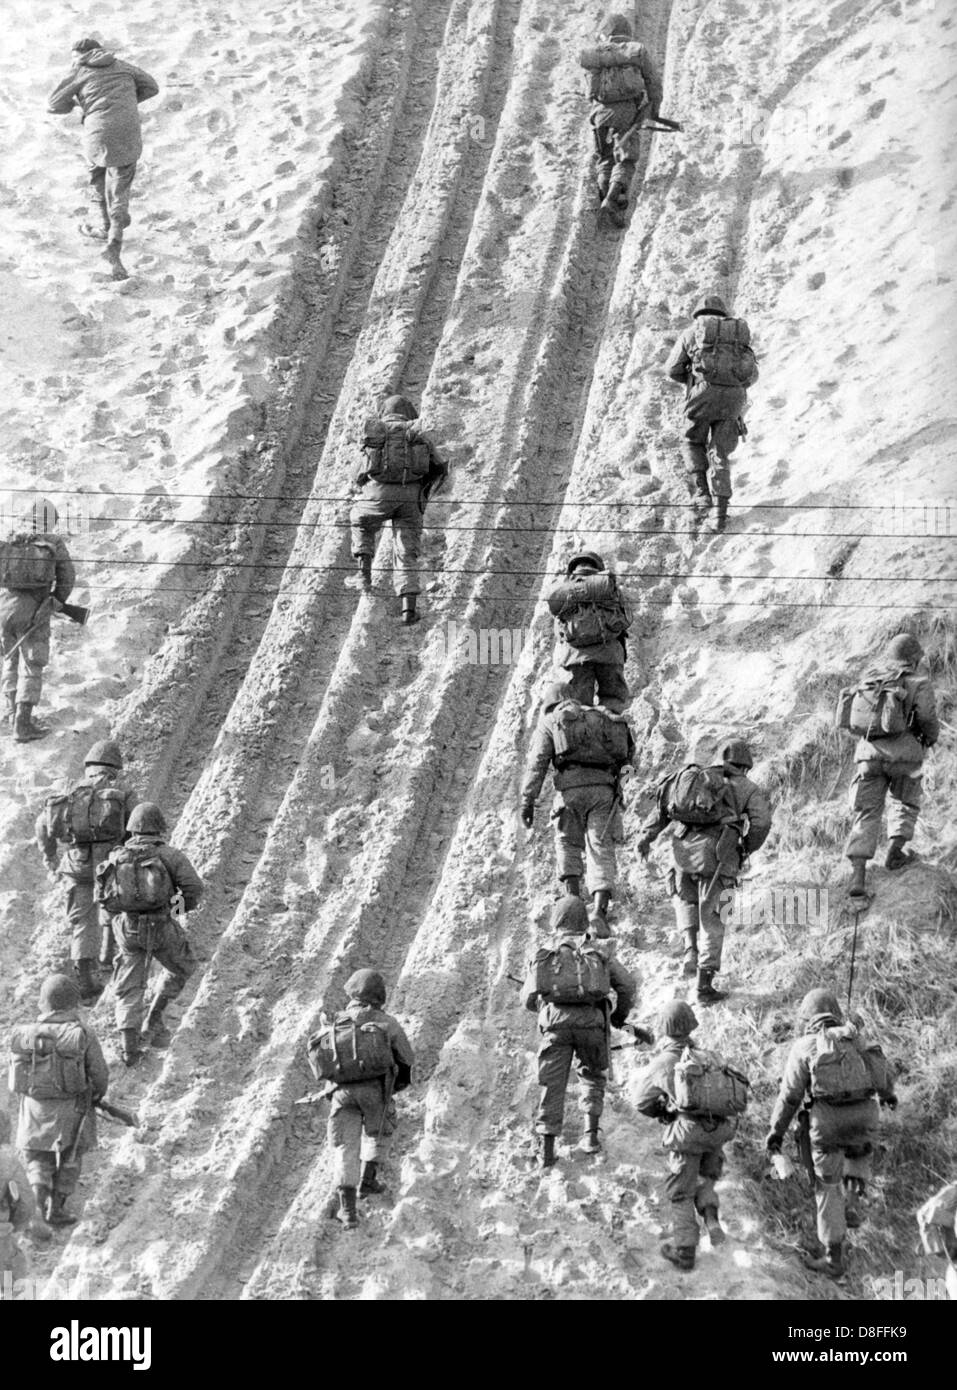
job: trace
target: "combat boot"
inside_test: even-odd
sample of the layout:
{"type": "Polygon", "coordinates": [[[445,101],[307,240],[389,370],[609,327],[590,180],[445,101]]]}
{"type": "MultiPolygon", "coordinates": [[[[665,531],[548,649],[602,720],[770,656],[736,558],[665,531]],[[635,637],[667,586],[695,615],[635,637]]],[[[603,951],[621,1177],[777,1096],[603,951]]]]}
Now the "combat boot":
{"type": "Polygon", "coordinates": [[[888,870],[895,871],[905,867],[914,861],[916,857],[914,853],[904,849],[905,840],[900,837],[894,837],[890,840],[885,860],[885,866],[888,870]]]}
{"type": "Polygon", "coordinates": [[[129,277],[121,259],[121,242],[114,240],[110,240],[102,254],[103,258],[107,261],[110,267],[111,278],[116,281],[124,280],[129,277]]]}
{"type": "Polygon", "coordinates": [[[593,913],[590,930],[590,934],[593,938],[602,939],[610,937],[611,933],[607,918],[612,895],[610,890],[602,889],[596,891],[593,895],[593,913]]]}
{"type": "Polygon", "coordinates": [[[113,963],[115,952],[115,939],[112,924],[107,922],[102,929],[99,957],[99,963],[104,971],[109,972],[113,963]]]}
{"type": "Polygon", "coordinates": [[[138,1062],[143,1054],[140,1047],[140,1034],[136,1029],[128,1028],[120,1030],[120,1051],[121,1059],[127,1067],[132,1067],[138,1062]]]}
{"type": "Polygon", "coordinates": [[[864,857],[854,856],[850,857],[851,875],[848,885],[848,893],[850,897],[861,898],[867,898],[865,879],[867,861],[864,857]]]}
{"type": "Polygon", "coordinates": [[[93,1004],[103,991],[103,986],[93,974],[93,958],[81,958],[76,961],[74,966],[82,1002],[86,1004],[93,1004]]]}
{"type": "Polygon", "coordinates": [[[668,1242],[663,1242],[660,1246],[660,1252],[664,1258],[673,1264],[680,1270],[684,1272],[692,1272],[695,1266],[695,1247],[677,1247],[668,1242]]]}
{"type": "Polygon", "coordinates": [[[358,1221],[356,1206],[357,1194],[356,1187],[339,1187],[339,1209],[337,1218],[346,1229],[356,1229],[358,1221]]]}
{"type": "Polygon", "coordinates": [[[170,1030],[163,1020],[163,1013],[166,1005],[169,1001],[164,994],[160,993],[152,1000],[142,1027],[142,1034],[144,1045],[153,1047],[161,1050],[167,1048],[171,1041],[171,1034],[170,1030]]]}
{"type": "Polygon", "coordinates": [[[401,621],[403,625],[412,625],[420,620],[420,616],[416,611],[417,594],[405,594],[402,599],[402,606],[401,621]]]}
{"type": "Polygon", "coordinates": [[[708,484],[706,471],[701,469],[693,472],[688,481],[688,485],[692,498],[694,520],[699,523],[703,520],[712,506],[712,498],[708,484]]]}
{"type": "Polygon", "coordinates": [[[601,1152],[601,1144],[599,1136],[599,1115],[589,1114],[586,1118],[586,1128],[579,1146],[583,1152],[593,1154],[601,1152]]]}
{"type": "Polygon", "coordinates": [[[865,1179],[852,1175],[844,1177],[843,1182],[845,1201],[845,1224],[850,1229],[858,1229],[862,1224],[864,1218],[859,1206],[860,1199],[864,1196],[866,1189],[865,1179]]]}
{"type": "Polygon", "coordinates": [[[719,1002],[727,997],[727,992],[716,990],[712,982],[716,972],[712,969],[699,969],[697,983],[697,1003],[704,1005],[708,1005],[719,1002]]]}
{"type": "Polygon", "coordinates": [[[372,555],[360,555],[358,558],[358,565],[360,580],[361,591],[365,594],[371,593],[372,587],[372,555]]]}
{"type": "Polygon", "coordinates": [[[629,199],[628,190],[617,180],[612,180],[607,193],[601,204],[601,208],[615,225],[623,228],[626,224],[629,199]]]}
{"type": "Polygon", "coordinates": [[[823,1273],[834,1279],[841,1279],[847,1271],[844,1258],[844,1241],[829,1242],[823,1255],[804,1254],[803,1261],[805,1267],[815,1272],[823,1273]]]}
{"type": "Polygon", "coordinates": [[[702,1214],[709,1234],[710,1242],[712,1247],[723,1244],[726,1238],[726,1234],[720,1224],[717,1205],[705,1207],[702,1214]]]}
{"type": "Polygon", "coordinates": [[[572,896],[581,897],[581,893],[580,876],[574,875],[569,875],[559,879],[565,893],[572,896]]]}
{"type": "Polygon", "coordinates": [[[35,1201],[36,1212],[30,1226],[30,1235],[41,1241],[46,1241],[50,1239],[51,1233],[48,1222],[49,1206],[52,1195],[52,1189],[48,1186],[40,1184],[31,1185],[35,1201]]]}
{"type": "Polygon", "coordinates": [[[716,535],[726,531],[729,507],[729,498],[720,496],[715,498],[715,513],[711,528],[716,535]]]}
{"type": "Polygon", "coordinates": [[[377,1161],[367,1161],[362,1164],[358,1193],[360,1197],[381,1194],[386,1190],[377,1177],[377,1161]]]}
{"type": "Polygon", "coordinates": [[[556,1164],[555,1141],[556,1136],[552,1134],[547,1134],[542,1136],[541,1166],[548,1169],[556,1164]]]}
{"type": "Polygon", "coordinates": [[[54,1192],[50,1198],[47,1220],[49,1225],[56,1227],[70,1226],[77,1223],[78,1217],[65,1210],[66,1197],[63,1193],[54,1192]]]}
{"type": "Polygon", "coordinates": [[[698,971],[698,957],[696,936],[690,932],[684,932],[684,945],[682,975],[687,978],[695,978],[698,971]]]}
{"type": "Polygon", "coordinates": [[[44,738],[50,731],[47,727],[36,724],[33,718],[34,702],[20,702],[16,705],[14,725],[14,739],[18,742],[25,742],[44,738]]]}

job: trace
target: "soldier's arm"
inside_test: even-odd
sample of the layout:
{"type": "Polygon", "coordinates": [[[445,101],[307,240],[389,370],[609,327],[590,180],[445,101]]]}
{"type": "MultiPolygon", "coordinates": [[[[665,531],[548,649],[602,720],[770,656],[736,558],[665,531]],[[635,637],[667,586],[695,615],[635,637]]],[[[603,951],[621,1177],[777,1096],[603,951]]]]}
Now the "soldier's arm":
{"type": "Polygon", "coordinates": [[[53,592],[55,598],[61,602],[66,602],[75,585],[76,574],[75,567],[65,543],[58,537],[55,549],[55,582],[53,592]]]}
{"type": "Polygon", "coordinates": [[[651,1118],[665,1120],[673,1109],[672,1096],[662,1083],[664,1079],[664,1071],[661,1057],[657,1057],[649,1063],[639,1075],[637,1093],[634,1103],[639,1112],[651,1118]]]}
{"type": "Polygon", "coordinates": [[[197,906],[203,895],[204,885],[196,871],[184,853],[168,846],[163,848],[161,856],[166,864],[176,888],[183,893],[185,911],[191,911],[197,906]]]}
{"type": "Polygon", "coordinates": [[[106,1094],[109,1084],[109,1069],[98,1040],[92,1031],[87,1031],[87,1045],[85,1058],[87,1077],[91,1086],[94,1100],[98,1100],[106,1094]]]}
{"type": "Polygon", "coordinates": [[[639,65],[647,92],[650,105],[650,113],[653,118],[658,116],[663,97],[662,84],[656,66],[646,48],[643,44],[639,65]]]}
{"type": "Polygon", "coordinates": [[[37,817],[35,823],[35,837],[42,856],[49,870],[52,871],[56,868],[58,843],[56,839],[50,834],[47,822],[46,810],[44,807],[37,817]]]}
{"type": "Polygon", "coordinates": [[[930,681],[925,679],[920,681],[916,692],[912,720],[914,729],[923,744],[928,747],[933,746],[939,738],[940,726],[934,689],[930,681]]]}
{"type": "Polygon", "coordinates": [[[637,982],[630,972],[618,961],[613,960],[608,964],[612,985],[616,993],[616,1006],[610,1017],[610,1021],[614,1027],[622,1027],[635,1002],[637,994],[637,982]]]}
{"type": "Polygon", "coordinates": [[[533,963],[528,966],[521,994],[523,1006],[527,1011],[538,1014],[538,994],[536,984],[536,972],[533,963]]]}
{"type": "Polygon", "coordinates": [[[672,380],[680,384],[686,384],[691,368],[691,358],[688,349],[687,332],[681,334],[674,345],[665,365],[665,373],[672,380]]]}
{"type": "Polygon", "coordinates": [[[72,73],[61,81],[49,96],[47,106],[47,113],[52,114],[64,115],[70,113],[75,105],[79,84],[76,74],[72,73]]]}
{"type": "Polygon", "coordinates": [[[761,848],[770,833],[772,821],[772,815],[769,802],[763,791],[755,787],[748,797],[746,809],[749,820],[749,827],[745,839],[745,849],[749,854],[761,848]]]}
{"type": "Polygon", "coordinates": [[[403,1029],[396,1019],[389,1015],[389,1036],[396,1068],[396,1074],[393,1090],[397,1092],[404,1090],[411,1084],[414,1055],[411,1045],[403,1029]]]}
{"type": "Polygon", "coordinates": [[[540,721],[539,726],[536,730],[529,755],[521,791],[521,801],[523,806],[534,805],[541,792],[545,777],[554,755],[554,744],[549,730],[544,721],[540,721]]]}
{"type": "Polygon", "coordinates": [[[159,87],[154,78],[143,70],[133,65],[129,65],[130,72],[134,79],[137,103],[141,103],[158,95],[159,87]]]}
{"type": "Polygon", "coordinates": [[[783,1138],[804,1099],[810,1083],[810,1072],[808,1063],[796,1044],[792,1049],[787,1060],[778,1097],[771,1118],[770,1132],[783,1138]]]}

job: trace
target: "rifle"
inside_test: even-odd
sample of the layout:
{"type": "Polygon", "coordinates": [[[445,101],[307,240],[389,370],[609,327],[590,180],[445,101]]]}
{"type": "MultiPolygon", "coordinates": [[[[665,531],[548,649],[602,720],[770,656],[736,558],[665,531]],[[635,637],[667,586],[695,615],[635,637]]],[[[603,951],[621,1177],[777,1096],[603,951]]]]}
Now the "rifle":
{"type": "Polygon", "coordinates": [[[5,658],[12,656],[36,629],[40,622],[42,614],[48,605],[52,606],[54,613],[62,614],[75,623],[81,626],[85,625],[89,614],[89,609],[78,605],[74,605],[60,601],[50,594],[39,603],[28,627],[25,631],[5,654],[5,658]]]}
{"type": "Polygon", "coordinates": [[[507,974],[506,978],[511,981],[521,986],[524,984],[524,980],[511,974],[507,974]]]}
{"type": "MultiPolygon", "coordinates": [[[[85,1105],[73,1139],[64,1161],[71,1166],[76,1160],[81,1137],[94,1107],[92,1085],[88,1084],[85,1091],[86,1099],[85,1105]]],[[[58,1168],[60,1165],[61,1156],[58,1150],[58,1168]]]]}
{"type": "Polygon", "coordinates": [[[319,1091],[310,1093],[296,1100],[293,1105],[300,1106],[308,1106],[318,1104],[329,1097],[325,1091],[319,1091]]]}
{"type": "Polygon", "coordinates": [[[633,1049],[643,1044],[650,1045],[654,1042],[653,1034],[648,1030],[632,1024],[625,1024],[623,1030],[631,1033],[634,1041],[630,1044],[617,1044],[612,1047],[612,1051],[633,1049]]]}
{"type": "Polygon", "coordinates": [[[798,1115],[797,1126],[797,1142],[798,1152],[803,1166],[813,1188],[815,1181],[815,1176],[810,1137],[810,1124],[808,1107],[804,1106],[798,1115]]]}
{"type": "Polygon", "coordinates": [[[101,1098],[93,1102],[94,1107],[107,1118],[129,1127],[136,1127],[139,1123],[136,1113],[130,1112],[101,1098]]]}
{"type": "Polygon", "coordinates": [[[664,117],[659,115],[643,123],[641,129],[653,131],[660,133],[678,133],[682,132],[683,128],[680,122],[664,117]]]}
{"type": "Polygon", "coordinates": [[[735,837],[734,846],[739,862],[735,867],[735,879],[740,868],[740,862],[744,857],[743,843],[746,831],[743,824],[729,821],[723,826],[715,845],[715,852],[717,864],[715,872],[708,886],[707,893],[704,901],[710,901],[711,894],[722,873],[723,861],[730,847],[721,848],[722,842],[729,831],[733,832],[735,837]]]}

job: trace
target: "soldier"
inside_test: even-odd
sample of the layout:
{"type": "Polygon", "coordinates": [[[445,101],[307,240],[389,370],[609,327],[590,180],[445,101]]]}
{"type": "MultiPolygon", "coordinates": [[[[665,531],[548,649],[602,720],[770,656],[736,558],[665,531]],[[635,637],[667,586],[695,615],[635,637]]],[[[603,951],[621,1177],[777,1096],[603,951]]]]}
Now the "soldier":
{"type": "Polygon", "coordinates": [[[439,456],[429,436],[413,423],[419,415],[411,401],[398,395],[385,399],[380,416],[367,420],[362,448],[367,456],[356,472],[353,485],[362,492],[351,510],[352,552],[358,563],[358,578],[363,594],[372,592],[371,572],[377,537],[386,521],[391,521],[394,553],[394,585],[402,601],[402,623],[409,626],[417,621],[416,601],[420,588],[418,565],[425,507],[432,492],[440,489],[448,475],[448,463],[439,456]]]}
{"type": "Polygon", "coordinates": [[[23,1279],[28,1273],[27,1261],[18,1241],[19,1234],[26,1233],[36,1240],[49,1240],[51,1233],[44,1220],[37,1215],[35,1203],[28,1177],[11,1145],[10,1121],[6,1110],[0,1108],[0,1290],[6,1273],[13,1280],[23,1279]]]}
{"type": "Polygon", "coordinates": [[[922,798],[922,769],[924,750],[936,744],[940,729],[934,690],[928,677],[917,672],[924,654],[917,638],[904,632],[894,637],[885,649],[878,664],[866,673],[859,689],[851,694],[845,726],[860,736],[855,752],[856,774],[850,787],[850,802],[854,820],[844,852],[851,862],[850,896],[866,900],[865,876],[867,861],[875,855],[885,801],[889,795],[887,869],[894,871],[905,868],[916,856],[903,848],[913,837],[922,798]]]}
{"type": "Polygon", "coordinates": [[[724,1242],[725,1234],[720,1224],[718,1198],[715,1186],[724,1168],[723,1147],[734,1135],[747,1098],[747,1082],[714,1054],[701,1051],[691,1035],[699,1023],[689,1004],[677,1000],[664,1007],[655,1026],[660,1038],[651,1061],[640,1075],[635,1103],[637,1110],[667,1126],[662,1144],[669,1154],[669,1175],[665,1187],[672,1213],[672,1240],[659,1246],[662,1255],[679,1269],[690,1272],[694,1268],[699,1236],[698,1215],[703,1219],[713,1247],[724,1242]],[[700,1074],[706,1066],[712,1071],[711,1090],[706,1110],[696,1108],[694,1086],[700,1084],[700,1074]],[[690,1072],[686,1070],[686,1059],[693,1064],[690,1072]],[[714,1091],[714,1079],[722,1089],[714,1091]],[[724,1094],[725,1105],[717,1098],[724,1094]]]}
{"type": "Polygon", "coordinates": [[[141,1042],[161,1049],[169,1045],[170,1033],[162,1018],[166,1005],[178,996],[196,967],[190,943],[179,919],[198,905],[204,886],[186,855],[163,841],[168,828],[161,809],[152,802],[138,804],[129,816],[127,842],[113,850],[96,871],[96,897],[112,920],[118,952],[114,967],[113,988],[116,1004],[116,1025],[120,1033],[121,1057],[127,1066],[134,1066],[141,1055],[141,1042]],[[151,963],[154,959],[164,968],[146,1011],[145,996],[151,963]]]}
{"type": "Polygon", "coordinates": [[[637,984],[631,973],[607,954],[609,948],[588,939],[589,921],[582,899],[569,894],[554,905],[549,927],[558,934],[552,946],[538,951],[528,966],[521,994],[525,1008],[538,1015],[540,1041],[538,1051],[538,1078],[541,1091],[535,1130],[542,1138],[542,1167],[549,1168],[555,1164],[555,1138],[562,1133],[567,1085],[573,1059],[582,1084],[581,1107],[587,1122],[580,1146],[585,1153],[600,1153],[599,1124],[610,1062],[609,1026],[623,1027],[636,998],[637,984]]]}
{"type": "Polygon", "coordinates": [[[723,300],[715,294],[703,297],[693,311],[693,321],[676,342],[664,368],[670,379],[685,386],[685,428],[681,452],[689,472],[688,485],[693,501],[695,519],[702,520],[713,505],[708,483],[708,468],[717,505],[713,531],[725,531],[731,494],[730,457],[746,432],[743,418],[747,401],[747,389],[757,381],[759,373],[746,320],[731,317],[723,300]]]}
{"type": "Polygon", "coordinates": [[[783,1139],[798,1108],[805,1105],[802,1117],[813,1171],[818,1235],[824,1254],[806,1256],[807,1267],[839,1279],[845,1271],[844,1245],[847,1228],[861,1225],[858,1201],[864,1195],[879,1118],[875,1093],[882,1105],[895,1110],[897,1103],[881,1047],[866,1043],[857,1026],[845,1022],[836,997],[824,988],[811,989],[799,1006],[798,1019],[804,1033],[791,1045],[766,1141],[768,1155],[781,1153],[783,1139]]]}
{"type": "Polygon", "coordinates": [[[128,278],[121,261],[123,232],[130,223],[129,205],[131,189],[142,148],[141,127],[138,104],[158,95],[159,87],[149,74],[105,50],[97,37],[84,37],[73,44],[73,67],[48,98],[48,112],[57,115],[68,115],[76,105],[81,109],[93,220],[80,226],[82,234],[107,244],[103,256],[109,262],[113,280],[128,278]]]}
{"type": "Polygon", "coordinates": [[[356,1199],[385,1191],[377,1176],[378,1165],[385,1157],[398,1120],[393,1095],[410,1086],[415,1054],[398,1020],[384,1011],[387,990],[381,973],[371,969],[360,969],[346,981],[347,1007],[309,1039],[309,1062],[316,1078],[327,1081],[326,1094],[332,1096],[328,1124],[328,1141],[335,1158],[339,1203],[334,1213],[348,1230],[357,1227],[356,1199]]]}
{"type": "Polygon", "coordinates": [[[615,846],[623,841],[621,780],[624,769],[633,763],[635,743],[626,719],[601,707],[588,708],[567,697],[564,686],[552,684],[545,688],[541,713],[528,758],[521,794],[521,819],[527,829],[533,826],[535,805],[550,765],[554,767],[555,797],[551,817],[554,822],[558,877],[564,892],[580,897],[584,865],[587,858],[586,889],[592,900],[596,934],[608,936],[607,915],[615,887],[617,864],[615,846]]]}
{"type": "Polygon", "coordinates": [[[23,1157],[39,1213],[49,1226],[73,1225],[77,1218],[65,1210],[66,1200],[78,1185],[84,1152],[96,1146],[95,1103],[106,1095],[110,1075],[93,1028],[80,1020],[78,985],[66,975],[50,975],[41,987],[37,1022],[16,1026],[12,1032],[10,1089],[19,1095],[17,1146],[23,1157]]]}
{"type": "Polygon", "coordinates": [[[138,800],[134,791],[120,784],[119,776],[123,763],[119,745],[109,739],[95,743],[84,758],[84,778],[67,793],[48,798],[35,824],[35,836],[48,873],[56,881],[67,880],[67,915],[71,930],[71,954],[84,1004],[94,1002],[103,989],[92,970],[98,955],[102,966],[110,966],[113,958],[113,938],[109,918],[102,917],[94,896],[95,870],[124,839],[129,817],[138,800]],[[58,865],[57,850],[59,843],[66,845],[66,852],[58,865]]]}
{"type": "Polygon", "coordinates": [[[27,507],[20,517],[20,525],[0,543],[0,644],[3,656],[2,685],[7,708],[6,719],[12,721],[15,741],[24,742],[44,737],[50,731],[33,721],[33,711],[40,698],[44,668],[50,657],[51,614],[55,603],[65,603],[75,584],[75,569],[64,541],[55,531],[60,518],[52,503],[43,498],[27,507]]]}
{"type": "Polygon", "coordinates": [[[568,695],[583,704],[591,706],[595,699],[613,713],[623,713],[631,696],[623,674],[626,657],[626,636],[631,620],[630,610],[614,574],[607,571],[603,559],[593,551],[582,551],[571,556],[566,569],[566,579],[552,590],[547,601],[555,620],[556,638],[554,665],[565,677],[568,695]]]}
{"type": "Polygon", "coordinates": [[[590,121],[594,135],[597,186],[601,207],[617,226],[625,226],[630,191],[640,147],[640,129],[645,116],[657,117],[662,99],[661,81],[645,46],[634,41],[631,21],[619,14],[610,14],[604,22],[596,45],[581,51],[579,62],[589,75],[589,97],[592,103],[590,121]]]}
{"type": "Polygon", "coordinates": [[[714,975],[720,971],[724,936],[722,905],[737,882],[745,857],[761,848],[771,828],[771,810],[763,791],[745,775],[754,763],[746,741],[730,739],[718,745],[715,760],[705,769],[692,764],[658,783],[656,809],[643,826],[635,847],[644,858],[660,832],[670,823],[677,825],[672,841],[673,866],[668,875],[669,890],[684,945],[684,975],[693,978],[697,973],[697,1002],[706,1006],[727,997],[713,986],[714,975]]]}

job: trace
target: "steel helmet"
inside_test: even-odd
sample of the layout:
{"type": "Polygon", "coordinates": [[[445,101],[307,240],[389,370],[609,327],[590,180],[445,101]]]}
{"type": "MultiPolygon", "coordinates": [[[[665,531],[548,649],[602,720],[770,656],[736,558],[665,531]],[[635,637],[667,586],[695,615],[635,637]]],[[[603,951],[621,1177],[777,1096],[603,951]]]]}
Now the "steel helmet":
{"type": "Polygon", "coordinates": [[[799,1006],[798,1018],[806,1021],[819,1016],[825,1015],[833,1018],[836,1023],[843,1022],[843,1015],[839,1004],[835,995],[825,988],[816,988],[807,993],[799,1006]]]}
{"type": "Polygon", "coordinates": [[[542,694],[542,712],[547,712],[569,697],[567,685],[559,682],[553,682],[546,685],[542,694]]]}
{"type": "Polygon", "coordinates": [[[400,395],[394,395],[387,398],[383,404],[382,411],[383,415],[389,415],[398,416],[410,421],[418,418],[418,412],[412,402],[400,395]]]}
{"type": "Polygon", "coordinates": [[[66,975],[57,973],[48,976],[42,984],[39,997],[40,1012],[49,1013],[75,1008],[80,1003],[81,997],[80,988],[76,981],[66,975]]]}
{"type": "Polygon", "coordinates": [[[596,552],[584,550],[575,553],[570,558],[566,567],[566,576],[571,577],[574,571],[580,567],[587,567],[599,572],[605,571],[604,561],[596,552]]]}
{"type": "Polygon", "coordinates": [[[151,802],[144,802],[136,806],[131,813],[126,827],[130,833],[153,834],[164,834],[167,830],[167,824],[162,811],[159,806],[151,802]]]}
{"type": "Polygon", "coordinates": [[[348,997],[362,1003],[382,1007],[386,1000],[386,987],[385,982],[381,974],[373,969],[365,968],[354,972],[347,981],[345,987],[348,997]]]}
{"type": "Polygon", "coordinates": [[[101,740],[92,745],[84,759],[84,766],[99,765],[120,769],[123,765],[122,755],[119,745],[111,740],[101,740]]]}
{"type": "Polygon", "coordinates": [[[680,1038],[689,1036],[698,1026],[698,1020],[691,1006],[684,1001],[676,1000],[663,1007],[659,1013],[656,1022],[656,1032],[661,1035],[680,1038]]]}
{"type": "Polygon", "coordinates": [[[630,20],[620,13],[613,12],[608,14],[601,26],[600,34],[605,37],[629,39],[633,37],[633,29],[630,20]]]}
{"type": "Polygon", "coordinates": [[[899,661],[916,666],[923,658],[923,650],[917,638],[907,633],[901,633],[891,639],[884,651],[884,657],[891,661],[899,661]]]}
{"type": "Polygon", "coordinates": [[[718,762],[736,764],[750,769],[753,765],[753,759],[749,745],[746,741],[739,739],[727,739],[718,744],[716,752],[716,758],[718,762]]]}
{"type": "Polygon", "coordinates": [[[709,315],[728,316],[728,311],[725,302],[719,295],[705,295],[700,299],[691,316],[695,318],[701,315],[709,315]]]}

